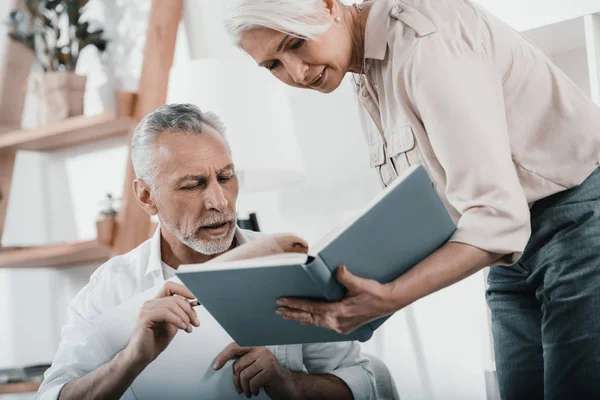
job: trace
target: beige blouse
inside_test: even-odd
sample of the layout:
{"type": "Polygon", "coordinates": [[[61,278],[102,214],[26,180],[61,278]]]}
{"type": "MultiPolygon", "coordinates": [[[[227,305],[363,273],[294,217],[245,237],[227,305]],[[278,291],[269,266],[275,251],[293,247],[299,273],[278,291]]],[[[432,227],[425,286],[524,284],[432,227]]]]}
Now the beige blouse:
{"type": "Polygon", "coordinates": [[[370,153],[370,162],[385,186],[410,165],[423,164],[458,228],[450,241],[466,243],[491,252],[505,254],[504,264],[516,262],[522,254],[531,232],[529,207],[537,200],[580,184],[600,165],[600,109],[537,48],[518,33],[483,9],[467,0],[375,0],[372,5],[367,20],[365,46],[365,73],[357,86],[361,118],[370,153]]]}

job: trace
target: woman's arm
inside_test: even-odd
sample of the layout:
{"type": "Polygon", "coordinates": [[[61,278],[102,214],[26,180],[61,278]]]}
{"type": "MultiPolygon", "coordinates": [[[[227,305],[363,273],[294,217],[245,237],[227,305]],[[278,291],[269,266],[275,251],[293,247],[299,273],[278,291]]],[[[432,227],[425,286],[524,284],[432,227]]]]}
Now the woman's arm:
{"type": "Polygon", "coordinates": [[[293,319],[305,324],[318,326],[334,330],[340,333],[346,334],[369,322],[402,309],[417,300],[450,285],[471,275],[483,268],[500,260],[502,255],[488,252],[467,244],[452,242],[448,242],[399,278],[387,284],[381,284],[377,281],[361,278],[351,274],[345,267],[337,268],[337,278],[348,290],[346,297],[341,301],[333,303],[292,298],[283,298],[279,300],[277,313],[287,319],[293,319]]]}
{"type": "Polygon", "coordinates": [[[487,252],[471,245],[454,242],[448,242],[435,252],[399,278],[389,284],[390,290],[390,298],[396,309],[400,309],[423,297],[453,284],[473,274],[487,266],[492,265],[501,259],[502,255],[487,252]]]}

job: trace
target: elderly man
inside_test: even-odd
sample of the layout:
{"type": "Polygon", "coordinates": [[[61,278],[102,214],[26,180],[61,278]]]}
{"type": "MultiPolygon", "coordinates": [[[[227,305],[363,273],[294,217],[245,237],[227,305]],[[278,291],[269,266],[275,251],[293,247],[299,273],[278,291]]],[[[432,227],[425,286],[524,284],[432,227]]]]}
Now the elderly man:
{"type": "MultiPolygon", "coordinates": [[[[160,227],[152,238],[127,254],[112,259],[97,270],[70,306],[69,322],[63,331],[63,336],[52,367],[47,371],[37,399],[136,398],[129,387],[139,374],[166,349],[179,330],[191,331],[201,323],[189,300],[194,297],[184,286],[164,281],[174,276],[174,271],[182,264],[203,263],[240,244],[255,239],[258,234],[238,229],[236,223],[236,203],[238,192],[238,181],[223,125],[214,114],[201,112],[197,107],[187,104],[174,104],[161,107],[144,118],[137,127],[133,137],[132,158],[137,178],[133,184],[138,203],[148,214],[159,216],[160,227]],[[87,370],[76,357],[86,345],[86,335],[94,331],[94,321],[137,294],[161,283],[165,285],[156,298],[144,303],[135,329],[127,346],[109,361],[92,370],[87,370]]],[[[223,350],[214,368],[222,368],[228,358],[239,357],[233,364],[233,382],[238,392],[250,396],[264,390],[269,397],[276,399],[312,398],[327,399],[374,399],[374,377],[356,342],[326,344],[241,348],[233,343],[223,350]]],[[[169,371],[164,371],[167,384],[169,371]]]]}

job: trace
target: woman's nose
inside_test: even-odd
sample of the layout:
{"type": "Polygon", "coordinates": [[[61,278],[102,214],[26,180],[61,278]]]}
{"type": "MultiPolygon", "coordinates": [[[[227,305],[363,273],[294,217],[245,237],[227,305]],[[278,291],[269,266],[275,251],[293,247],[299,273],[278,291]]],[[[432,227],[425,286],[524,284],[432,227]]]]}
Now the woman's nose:
{"type": "Polygon", "coordinates": [[[289,65],[287,68],[288,72],[295,83],[300,84],[305,84],[306,73],[309,68],[303,63],[298,61],[294,61],[287,64],[289,65]]]}

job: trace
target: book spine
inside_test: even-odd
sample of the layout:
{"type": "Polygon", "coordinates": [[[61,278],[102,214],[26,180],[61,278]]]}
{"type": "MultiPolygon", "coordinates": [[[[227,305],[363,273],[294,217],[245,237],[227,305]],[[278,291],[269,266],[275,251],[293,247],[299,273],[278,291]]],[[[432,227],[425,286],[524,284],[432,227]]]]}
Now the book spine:
{"type": "Polygon", "coordinates": [[[319,255],[310,262],[303,266],[305,270],[323,294],[328,301],[337,301],[342,299],[345,294],[345,289],[337,281],[327,266],[323,261],[319,255]]]}

